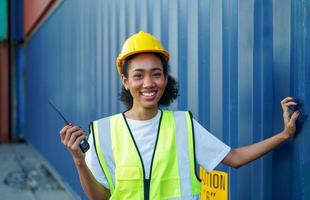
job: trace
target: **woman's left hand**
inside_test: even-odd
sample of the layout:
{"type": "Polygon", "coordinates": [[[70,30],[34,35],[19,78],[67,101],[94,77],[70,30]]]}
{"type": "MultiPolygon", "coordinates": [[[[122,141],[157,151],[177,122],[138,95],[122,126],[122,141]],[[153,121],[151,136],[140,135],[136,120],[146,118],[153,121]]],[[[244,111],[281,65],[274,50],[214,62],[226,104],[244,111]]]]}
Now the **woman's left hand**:
{"type": "Polygon", "coordinates": [[[288,139],[294,136],[296,131],[296,123],[295,123],[301,111],[297,110],[295,112],[291,113],[293,111],[290,111],[289,106],[295,106],[299,105],[297,103],[293,101],[295,99],[292,97],[287,97],[281,101],[281,105],[283,110],[284,126],[284,130],[283,133],[287,138],[288,139]]]}
{"type": "Polygon", "coordinates": [[[300,113],[298,110],[292,113],[289,108],[291,106],[295,106],[299,105],[295,102],[293,97],[287,97],[281,101],[281,104],[283,111],[284,124],[285,126],[283,131],[273,136],[259,142],[249,145],[242,147],[231,149],[230,151],[223,160],[222,163],[232,167],[237,168],[257,159],[272,150],[280,144],[290,138],[294,136],[296,131],[296,121],[300,113]]]}

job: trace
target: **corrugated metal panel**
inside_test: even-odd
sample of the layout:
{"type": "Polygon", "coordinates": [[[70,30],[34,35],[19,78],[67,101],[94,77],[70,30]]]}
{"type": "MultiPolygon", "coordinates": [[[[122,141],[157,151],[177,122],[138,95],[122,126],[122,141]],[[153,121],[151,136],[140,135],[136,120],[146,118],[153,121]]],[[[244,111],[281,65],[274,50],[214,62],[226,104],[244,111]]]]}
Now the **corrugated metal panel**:
{"type": "Polygon", "coordinates": [[[10,52],[12,52],[12,60],[14,60],[14,62],[12,62],[11,69],[11,81],[12,85],[11,92],[11,110],[12,114],[11,119],[12,119],[11,128],[12,126],[11,137],[12,141],[17,141],[24,140],[25,138],[24,134],[25,124],[25,98],[24,75],[24,60],[23,49],[21,48],[16,48],[10,52]]]}
{"type": "MultiPolygon", "coordinates": [[[[141,29],[151,32],[161,39],[171,54],[171,72],[179,81],[181,97],[170,107],[178,109],[191,109],[195,117],[215,135],[233,147],[245,145],[267,138],[282,129],[282,115],[279,102],[284,96],[293,95],[299,97],[304,104],[304,112],[309,112],[309,65],[308,55],[310,46],[309,33],[309,1],[294,0],[274,1],[263,0],[237,1],[190,1],[184,0],[158,1],[128,0],[106,1],[99,0],[87,2],[81,1],[65,1],[29,42],[25,49],[26,123],[25,133],[28,140],[38,148],[76,190],[82,194],[71,159],[60,143],[57,133],[63,123],[48,106],[47,100],[51,99],[66,115],[74,123],[79,124],[86,128],[88,123],[92,120],[122,111],[124,107],[118,102],[118,92],[120,88],[120,81],[115,69],[115,59],[125,38],[141,29]]],[[[265,157],[237,170],[229,169],[223,166],[218,167],[230,173],[230,199],[235,200],[261,199],[265,200],[278,199],[309,199],[309,160],[306,156],[309,152],[308,137],[303,130],[295,140],[287,143],[265,157]]],[[[309,127],[309,123],[305,123],[303,127],[309,127]]]]}
{"type": "MultiPolygon", "coordinates": [[[[35,0],[27,1],[29,0],[24,0],[23,3],[23,11],[24,17],[23,26],[24,32],[25,34],[23,38],[23,42],[27,42],[29,39],[43,23],[47,20],[49,16],[63,1],[64,0],[35,0]]],[[[20,1],[19,4],[21,4],[20,1]]]]}
{"type": "Polygon", "coordinates": [[[0,43],[0,111],[1,109],[0,116],[0,143],[10,142],[9,141],[9,115],[10,109],[9,111],[10,106],[9,101],[9,65],[8,48],[8,44],[6,43],[0,43]]]}
{"type": "Polygon", "coordinates": [[[19,0],[10,0],[9,3],[10,22],[9,39],[11,43],[10,58],[10,86],[11,84],[10,93],[10,110],[11,114],[10,119],[11,128],[10,136],[12,141],[17,141],[25,139],[23,135],[25,120],[25,116],[24,111],[25,107],[24,94],[25,96],[24,85],[24,78],[23,65],[24,67],[22,49],[17,47],[23,43],[23,34],[24,36],[23,27],[23,1],[19,0]]]}
{"type": "Polygon", "coordinates": [[[24,16],[23,7],[23,1],[17,0],[10,0],[10,37],[11,42],[15,44],[20,43],[22,39],[24,34],[23,29],[23,14],[24,16]]]}
{"type": "Polygon", "coordinates": [[[8,15],[7,0],[0,0],[0,41],[7,39],[8,33],[8,29],[7,24],[8,26],[7,20],[8,22],[8,15]]]}
{"type": "Polygon", "coordinates": [[[301,109],[303,116],[298,120],[299,130],[299,134],[293,143],[292,150],[291,168],[294,169],[289,172],[292,173],[292,199],[301,199],[303,200],[310,199],[310,144],[309,146],[310,136],[309,132],[310,128],[309,118],[310,108],[309,101],[310,103],[310,61],[309,57],[310,53],[310,1],[300,1],[294,0],[292,2],[291,13],[291,26],[292,28],[290,33],[292,38],[290,43],[291,47],[290,64],[291,70],[288,76],[290,76],[291,84],[290,90],[298,97],[302,104],[301,109]]]}
{"type": "Polygon", "coordinates": [[[35,25],[35,23],[43,13],[46,8],[53,0],[35,0],[27,1],[29,0],[25,0],[23,1],[24,9],[24,32],[27,33],[29,32],[33,25],[35,25]]]}

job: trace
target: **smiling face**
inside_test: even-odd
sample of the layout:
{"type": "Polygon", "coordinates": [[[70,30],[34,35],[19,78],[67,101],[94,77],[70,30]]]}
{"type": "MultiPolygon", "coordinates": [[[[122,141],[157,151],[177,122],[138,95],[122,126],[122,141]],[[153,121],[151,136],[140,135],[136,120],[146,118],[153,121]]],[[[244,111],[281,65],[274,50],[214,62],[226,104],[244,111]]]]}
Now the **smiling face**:
{"type": "Polygon", "coordinates": [[[130,60],[129,65],[127,71],[127,78],[122,74],[122,81],[125,88],[129,89],[130,92],[133,98],[133,108],[154,109],[158,107],[158,103],[164,92],[167,84],[167,76],[164,74],[163,65],[160,59],[154,54],[144,53],[145,54],[140,54],[130,60]]]}

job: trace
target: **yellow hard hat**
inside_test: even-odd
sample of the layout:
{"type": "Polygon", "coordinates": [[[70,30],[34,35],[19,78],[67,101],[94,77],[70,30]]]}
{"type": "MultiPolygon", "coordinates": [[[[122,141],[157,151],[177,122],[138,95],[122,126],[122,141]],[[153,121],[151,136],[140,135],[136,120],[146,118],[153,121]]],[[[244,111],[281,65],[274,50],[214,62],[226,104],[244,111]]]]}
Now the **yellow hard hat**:
{"type": "Polygon", "coordinates": [[[148,33],[146,33],[142,31],[138,33],[134,34],[126,40],[124,44],[123,45],[121,52],[117,58],[116,63],[118,72],[121,76],[122,72],[122,65],[124,61],[128,57],[135,54],[147,52],[153,52],[162,54],[167,61],[169,60],[169,53],[163,47],[160,41],[154,36],[148,33]]]}

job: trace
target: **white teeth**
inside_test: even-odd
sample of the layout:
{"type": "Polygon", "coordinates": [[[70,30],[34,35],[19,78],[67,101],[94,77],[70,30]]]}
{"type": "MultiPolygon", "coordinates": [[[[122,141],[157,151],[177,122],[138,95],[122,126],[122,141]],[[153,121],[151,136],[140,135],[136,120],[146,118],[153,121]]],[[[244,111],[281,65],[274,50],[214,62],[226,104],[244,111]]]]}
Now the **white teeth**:
{"type": "Polygon", "coordinates": [[[149,97],[155,95],[155,92],[147,93],[145,93],[145,92],[141,94],[144,96],[145,96],[149,97]]]}

